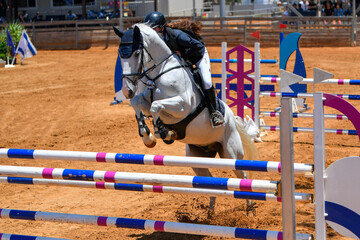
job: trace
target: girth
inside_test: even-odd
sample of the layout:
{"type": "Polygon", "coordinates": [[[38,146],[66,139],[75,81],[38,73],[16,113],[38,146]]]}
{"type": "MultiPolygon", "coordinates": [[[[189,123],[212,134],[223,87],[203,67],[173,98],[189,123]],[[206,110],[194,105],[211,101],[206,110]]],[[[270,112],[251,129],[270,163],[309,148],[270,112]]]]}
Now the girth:
{"type": "Polygon", "coordinates": [[[203,97],[202,99],[198,106],[185,118],[179,122],[174,124],[164,124],[165,127],[171,130],[174,130],[177,134],[177,139],[175,140],[180,140],[185,138],[186,134],[186,128],[189,123],[194,119],[203,111],[206,106],[204,99],[203,97]]]}

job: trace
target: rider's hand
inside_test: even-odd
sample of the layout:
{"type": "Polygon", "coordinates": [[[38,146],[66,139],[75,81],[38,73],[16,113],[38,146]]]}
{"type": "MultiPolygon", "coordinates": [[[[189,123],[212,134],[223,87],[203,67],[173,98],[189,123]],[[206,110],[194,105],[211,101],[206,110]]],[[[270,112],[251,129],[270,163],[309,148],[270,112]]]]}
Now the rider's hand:
{"type": "Polygon", "coordinates": [[[180,51],[177,51],[176,49],[175,53],[180,57],[181,57],[181,55],[180,51]]]}

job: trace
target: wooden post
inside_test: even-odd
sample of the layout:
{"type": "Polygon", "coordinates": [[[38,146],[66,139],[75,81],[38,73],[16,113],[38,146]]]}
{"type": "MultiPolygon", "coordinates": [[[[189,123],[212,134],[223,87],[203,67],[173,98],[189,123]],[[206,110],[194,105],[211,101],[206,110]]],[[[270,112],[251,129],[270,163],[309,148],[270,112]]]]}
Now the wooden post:
{"type": "Polygon", "coordinates": [[[355,13],[356,11],[355,7],[356,1],[357,0],[353,0],[352,7],[352,17],[351,34],[351,46],[356,46],[356,33],[357,25],[356,27],[357,23],[356,18],[357,18],[355,13]]]}
{"type": "Polygon", "coordinates": [[[9,15],[9,19],[8,17],[9,22],[13,21],[13,2],[12,1],[14,0],[8,0],[8,4],[9,8],[8,7],[9,15]]]}
{"type": "Polygon", "coordinates": [[[20,0],[12,0],[13,2],[13,16],[14,22],[18,17],[18,1],[20,0]]]}
{"type": "Polygon", "coordinates": [[[123,13],[122,0],[120,0],[120,11],[119,22],[119,26],[120,30],[123,30],[123,13]]]}
{"type": "Polygon", "coordinates": [[[244,24],[244,44],[246,47],[247,41],[247,20],[245,17],[244,24]]]}
{"type": "Polygon", "coordinates": [[[301,31],[300,30],[299,21],[299,17],[297,17],[297,25],[296,23],[297,27],[297,32],[301,31]]]}
{"type": "Polygon", "coordinates": [[[35,26],[35,22],[32,22],[32,33],[33,31],[32,40],[33,42],[36,46],[36,39],[35,26]]]}
{"type": "Polygon", "coordinates": [[[78,49],[78,23],[76,20],[75,25],[75,48],[78,49]]]}
{"type": "Polygon", "coordinates": [[[87,18],[86,7],[86,0],[82,0],[82,18],[85,19],[87,18]]]}
{"type": "MultiPolygon", "coordinates": [[[[220,18],[225,18],[226,16],[226,5],[225,0],[220,0],[220,18]]],[[[225,20],[221,20],[220,23],[222,29],[223,29],[227,28],[225,26],[226,22],[225,20]]]]}
{"type": "Polygon", "coordinates": [[[116,0],[114,0],[114,17],[115,19],[116,15],[119,11],[118,1],[116,0]]]}

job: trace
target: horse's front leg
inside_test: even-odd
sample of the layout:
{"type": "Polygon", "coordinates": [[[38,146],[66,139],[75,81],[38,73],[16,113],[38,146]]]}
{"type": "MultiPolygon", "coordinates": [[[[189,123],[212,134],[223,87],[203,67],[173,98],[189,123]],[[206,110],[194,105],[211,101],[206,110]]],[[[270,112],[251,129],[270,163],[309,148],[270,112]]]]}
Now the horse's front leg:
{"type": "Polygon", "coordinates": [[[139,134],[143,141],[146,146],[150,148],[154,147],[156,144],[156,139],[152,133],[150,131],[145,121],[145,113],[149,113],[150,105],[146,99],[145,99],[143,94],[138,94],[132,99],[131,100],[131,105],[135,111],[135,116],[138,124],[139,134]]]}
{"type": "Polygon", "coordinates": [[[164,140],[171,141],[176,140],[177,136],[176,132],[167,130],[164,126],[162,120],[166,120],[167,122],[171,122],[175,123],[186,117],[185,108],[185,101],[179,96],[174,97],[155,101],[151,104],[150,113],[153,117],[153,121],[155,130],[155,136],[164,140]]]}

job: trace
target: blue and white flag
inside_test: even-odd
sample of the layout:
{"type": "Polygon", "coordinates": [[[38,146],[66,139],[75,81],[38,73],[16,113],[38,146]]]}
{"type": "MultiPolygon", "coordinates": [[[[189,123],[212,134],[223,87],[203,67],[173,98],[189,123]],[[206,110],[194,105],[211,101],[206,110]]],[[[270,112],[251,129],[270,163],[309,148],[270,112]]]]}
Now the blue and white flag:
{"type": "Polygon", "coordinates": [[[25,58],[29,58],[37,54],[37,51],[33,44],[31,43],[30,39],[25,30],[23,30],[21,38],[17,47],[16,53],[21,55],[21,61],[22,63],[25,58]]]}
{"type": "Polygon", "coordinates": [[[8,29],[7,30],[7,44],[10,48],[11,46],[11,53],[12,57],[15,56],[15,46],[11,37],[11,35],[8,29]]]}

